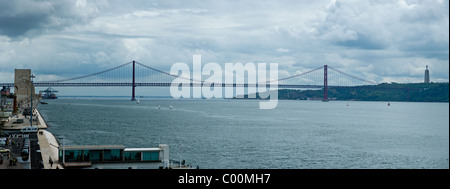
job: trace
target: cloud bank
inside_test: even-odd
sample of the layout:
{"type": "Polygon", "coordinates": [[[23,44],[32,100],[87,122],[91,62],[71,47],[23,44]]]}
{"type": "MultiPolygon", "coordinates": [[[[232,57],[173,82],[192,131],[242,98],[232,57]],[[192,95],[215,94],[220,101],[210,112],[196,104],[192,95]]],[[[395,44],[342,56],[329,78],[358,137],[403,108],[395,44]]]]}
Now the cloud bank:
{"type": "Polygon", "coordinates": [[[280,77],[293,75],[327,64],[344,72],[378,82],[422,82],[425,65],[429,65],[432,81],[448,82],[449,74],[449,2],[440,0],[418,1],[384,1],[380,0],[346,1],[327,0],[315,1],[224,1],[143,1],[95,0],[91,1],[81,0],[74,1],[64,0],[15,0],[17,1],[0,1],[0,81],[12,81],[8,75],[15,68],[30,68],[44,80],[77,76],[103,70],[134,60],[164,70],[169,70],[171,65],[177,62],[192,63],[192,54],[201,54],[203,63],[214,62],[221,64],[232,62],[275,62],[279,63],[280,77]]]}

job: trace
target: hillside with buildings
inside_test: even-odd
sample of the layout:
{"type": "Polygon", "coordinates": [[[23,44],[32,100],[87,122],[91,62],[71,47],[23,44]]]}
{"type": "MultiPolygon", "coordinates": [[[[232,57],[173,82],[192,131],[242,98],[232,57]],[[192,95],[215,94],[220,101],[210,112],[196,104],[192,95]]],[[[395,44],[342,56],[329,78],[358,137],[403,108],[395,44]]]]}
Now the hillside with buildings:
{"type": "MultiPolygon", "coordinates": [[[[449,83],[411,83],[407,84],[393,83],[389,84],[387,83],[383,83],[375,86],[359,86],[344,88],[334,88],[330,87],[328,90],[328,98],[331,100],[344,100],[367,101],[397,101],[420,102],[449,102],[449,83]]],[[[306,100],[311,99],[321,99],[323,96],[323,90],[301,90],[283,89],[278,91],[278,99],[306,100]]]]}

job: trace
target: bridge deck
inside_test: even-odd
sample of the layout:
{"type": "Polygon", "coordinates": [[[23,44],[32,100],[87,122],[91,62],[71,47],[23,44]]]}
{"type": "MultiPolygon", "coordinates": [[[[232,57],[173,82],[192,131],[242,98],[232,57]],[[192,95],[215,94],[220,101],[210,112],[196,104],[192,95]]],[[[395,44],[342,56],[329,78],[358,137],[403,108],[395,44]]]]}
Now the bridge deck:
{"type": "MultiPolygon", "coordinates": [[[[111,87],[118,86],[116,87],[125,86],[132,86],[132,83],[44,83],[36,82],[34,83],[35,87],[90,87],[103,86],[111,87]]],[[[302,85],[282,84],[278,84],[277,87],[280,88],[323,88],[323,85],[302,85]]],[[[172,83],[135,83],[135,86],[156,87],[170,87],[172,83]]],[[[257,87],[257,84],[231,84],[221,83],[223,84],[218,84],[219,87],[257,87]]],[[[207,84],[197,83],[190,83],[190,87],[200,87],[205,85],[207,84]]],[[[0,87],[1,86],[13,87],[15,83],[0,83],[0,87]]],[[[330,87],[351,87],[349,86],[327,86],[330,87]]],[[[271,85],[267,84],[266,85],[267,88],[271,87],[271,85]]],[[[212,87],[216,86],[213,84],[211,84],[212,87]]],[[[272,87],[273,89],[273,84],[272,87]]]]}

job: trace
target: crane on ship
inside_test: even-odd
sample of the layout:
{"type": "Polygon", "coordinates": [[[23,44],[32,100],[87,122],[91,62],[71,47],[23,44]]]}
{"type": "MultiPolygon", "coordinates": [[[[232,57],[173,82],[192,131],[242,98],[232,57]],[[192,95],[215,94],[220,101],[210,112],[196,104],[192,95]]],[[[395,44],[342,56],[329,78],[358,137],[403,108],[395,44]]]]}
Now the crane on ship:
{"type": "Polygon", "coordinates": [[[60,92],[53,89],[50,87],[45,90],[41,91],[38,91],[43,94],[42,97],[42,99],[57,99],[57,97],[55,93],[56,93],[60,92]]]}

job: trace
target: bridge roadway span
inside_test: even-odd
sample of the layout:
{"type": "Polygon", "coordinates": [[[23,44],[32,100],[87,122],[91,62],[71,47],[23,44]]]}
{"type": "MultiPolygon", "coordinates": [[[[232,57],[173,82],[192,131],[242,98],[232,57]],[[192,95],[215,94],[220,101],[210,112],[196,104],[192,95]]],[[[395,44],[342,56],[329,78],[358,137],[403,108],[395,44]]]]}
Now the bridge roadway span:
{"type": "MultiPolygon", "coordinates": [[[[91,86],[95,87],[102,86],[127,86],[131,87],[132,100],[135,100],[135,87],[141,86],[154,87],[169,87],[173,85],[164,77],[173,78],[182,78],[181,76],[175,75],[156,69],[133,60],[132,62],[129,62],[116,67],[91,74],[77,77],[53,81],[48,81],[34,82],[35,87],[87,87],[91,86]],[[136,81],[136,75],[142,75],[146,77],[151,76],[152,80],[143,81],[145,80],[136,81]],[[119,81],[123,76],[131,76],[131,80],[119,81]],[[138,68],[136,72],[136,67],[138,68]]],[[[323,89],[324,95],[324,101],[328,101],[328,88],[348,88],[359,85],[357,83],[349,84],[348,82],[362,82],[363,84],[376,85],[376,83],[371,81],[348,74],[331,67],[324,65],[306,72],[279,79],[275,82],[279,83],[282,81],[307,75],[314,72],[321,72],[323,69],[323,85],[277,84],[277,88],[303,88],[310,89],[314,88],[319,89],[323,89]],[[334,86],[328,86],[328,71],[334,71],[338,77],[333,76],[334,80],[340,82],[347,81],[348,84],[338,84],[334,86]],[[347,79],[342,79],[343,76],[347,79]]],[[[257,84],[225,83],[218,83],[218,87],[258,87],[257,84]]],[[[191,87],[202,87],[209,83],[203,81],[196,81],[189,78],[184,78],[186,83],[191,87]]],[[[6,86],[13,87],[14,83],[0,83],[0,86],[6,86]]],[[[269,84],[262,82],[263,87],[270,88],[269,84]]],[[[309,75],[317,80],[317,78],[313,75],[309,75]]],[[[212,85],[206,85],[206,87],[210,87],[212,85]]],[[[270,81],[271,83],[276,81],[270,81]]]]}
{"type": "MultiPolygon", "coordinates": [[[[92,87],[101,86],[132,86],[132,83],[46,83],[34,82],[34,86],[37,87],[85,87],[94,86],[92,87]]],[[[277,88],[322,88],[325,86],[321,85],[303,85],[283,84],[278,84],[277,88]]],[[[172,83],[135,83],[135,86],[160,87],[170,87],[172,83]]],[[[257,87],[257,84],[231,84],[221,83],[223,84],[219,84],[219,86],[224,87],[257,87]]],[[[190,83],[190,87],[200,87],[206,84],[207,83],[190,83]]],[[[6,86],[13,87],[15,83],[0,83],[0,86],[6,86]]],[[[330,86],[330,85],[327,87],[332,88],[347,88],[352,86],[330,86]]],[[[268,84],[266,84],[266,88],[268,88],[271,86],[268,84]]],[[[214,84],[210,85],[214,86],[214,84]]]]}

